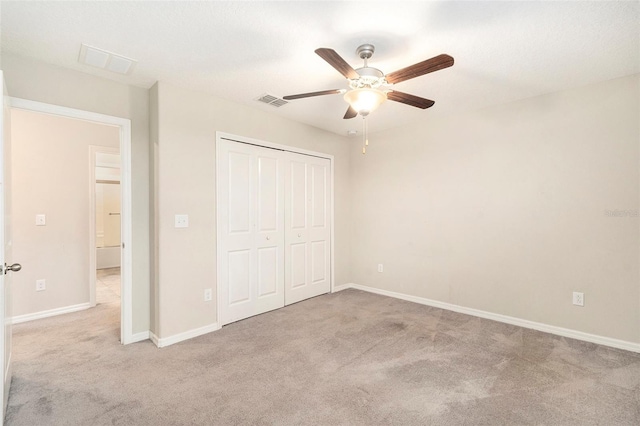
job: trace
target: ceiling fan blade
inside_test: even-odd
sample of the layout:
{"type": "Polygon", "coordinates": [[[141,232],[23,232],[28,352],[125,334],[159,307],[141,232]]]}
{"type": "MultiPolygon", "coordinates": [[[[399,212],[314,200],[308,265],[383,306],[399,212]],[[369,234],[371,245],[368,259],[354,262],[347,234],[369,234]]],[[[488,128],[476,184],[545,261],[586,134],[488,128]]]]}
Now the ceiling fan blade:
{"type": "Polygon", "coordinates": [[[326,48],[319,48],[315,50],[316,55],[317,54],[344,76],[349,79],[357,79],[361,77],[339,54],[332,49],[326,48]]]}
{"type": "Polygon", "coordinates": [[[419,108],[424,109],[428,108],[434,105],[434,101],[428,99],[405,93],[396,91],[391,91],[387,93],[387,99],[393,101],[402,103],[419,108]]]}
{"type": "Polygon", "coordinates": [[[283,99],[286,100],[293,100],[303,98],[318,96],[334,94],[341,94],[345,92],[345,90],[343,89],[337,89],[333,90],[329,90],[300,94],[284,96],[283,99]]]}
{"type": "Polygon", "coordinates": [[[345,114],[343,118],[346,119],[350,119],[356,117],[358,114],[358,112],[350,106],[349,107],[345,114]]]}
{"type": "Polygon", "coordinates": [[[387,82],[393,84],[408,80],[416,77],[452,66],[454,63],[454,58],[446,54],[442,54],[437,56],[388,74],[386,76],[387,82]]]}

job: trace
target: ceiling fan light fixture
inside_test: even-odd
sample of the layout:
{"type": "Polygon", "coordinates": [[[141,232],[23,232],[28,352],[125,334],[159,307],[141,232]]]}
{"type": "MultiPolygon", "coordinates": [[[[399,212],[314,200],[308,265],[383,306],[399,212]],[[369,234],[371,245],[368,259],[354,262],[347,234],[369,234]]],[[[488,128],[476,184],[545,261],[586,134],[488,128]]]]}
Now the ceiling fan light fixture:
{"type": "Polygon", "coordinates": [[[360,89],[355,89],[348,92],[344,95],[345,101],[349,103],[351,107],[361,115],[366,116],[374,110],[387,99],[386,93],[376,89],[368,88],[364,88],[360,89]]]}

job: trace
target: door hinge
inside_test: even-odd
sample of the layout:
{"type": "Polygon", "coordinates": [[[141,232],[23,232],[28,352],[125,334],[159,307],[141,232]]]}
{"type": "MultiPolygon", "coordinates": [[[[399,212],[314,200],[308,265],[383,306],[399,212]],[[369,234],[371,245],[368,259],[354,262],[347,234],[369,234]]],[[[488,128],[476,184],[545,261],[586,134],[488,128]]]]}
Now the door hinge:
{"type": "Polygon", "coordinates": [[[125,247],[125,243],[123,241],[122,245],[122,249],[126,248],[125,247]]]}

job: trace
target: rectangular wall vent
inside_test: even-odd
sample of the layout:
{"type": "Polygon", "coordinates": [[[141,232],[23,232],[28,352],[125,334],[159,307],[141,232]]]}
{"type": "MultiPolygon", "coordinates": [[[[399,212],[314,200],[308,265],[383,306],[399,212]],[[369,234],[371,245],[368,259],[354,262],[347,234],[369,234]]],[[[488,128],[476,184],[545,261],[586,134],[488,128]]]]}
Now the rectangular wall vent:
{"type": "Polygon", "coordinates": [[[257,101],[268,104],[275,107],[280,107],[285,105],[289,103],[289,102],[285,100],[269,94],[264,94],[258,98],[256,98],[257,101]]]}

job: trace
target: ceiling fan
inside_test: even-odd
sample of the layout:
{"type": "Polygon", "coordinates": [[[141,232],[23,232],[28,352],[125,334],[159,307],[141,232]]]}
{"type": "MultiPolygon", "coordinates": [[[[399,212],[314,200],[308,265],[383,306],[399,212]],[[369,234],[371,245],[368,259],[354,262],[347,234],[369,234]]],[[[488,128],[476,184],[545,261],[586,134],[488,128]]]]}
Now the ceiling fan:
{"type": "Polygon", "coordinates": [[[314,51],[318,55],[348,79],[350,90],[342,89],[329,90],[293,95],[284,96],[283,99],[288,100],[334,94],[344,94],[344,99],[349,103],[349,107],[343,118],[348,119],[355,118],[358,114],[365,117],[387,99],[393,101],[424,109],[434,106],[434,101],[413,95],[390,89],[384,91],[382,88],[449,67],[454,64],[454,59],[450,55],[442,54],[391,73],[385,75],[380,70],[368,66],[368,61],[373,55],[375,48],[372,44],[363,44],[357,48],[357,55],[364,60],[364,66],[357,69],[352,68],[337,52],[329,48],[319,48],[314,51]]]}

